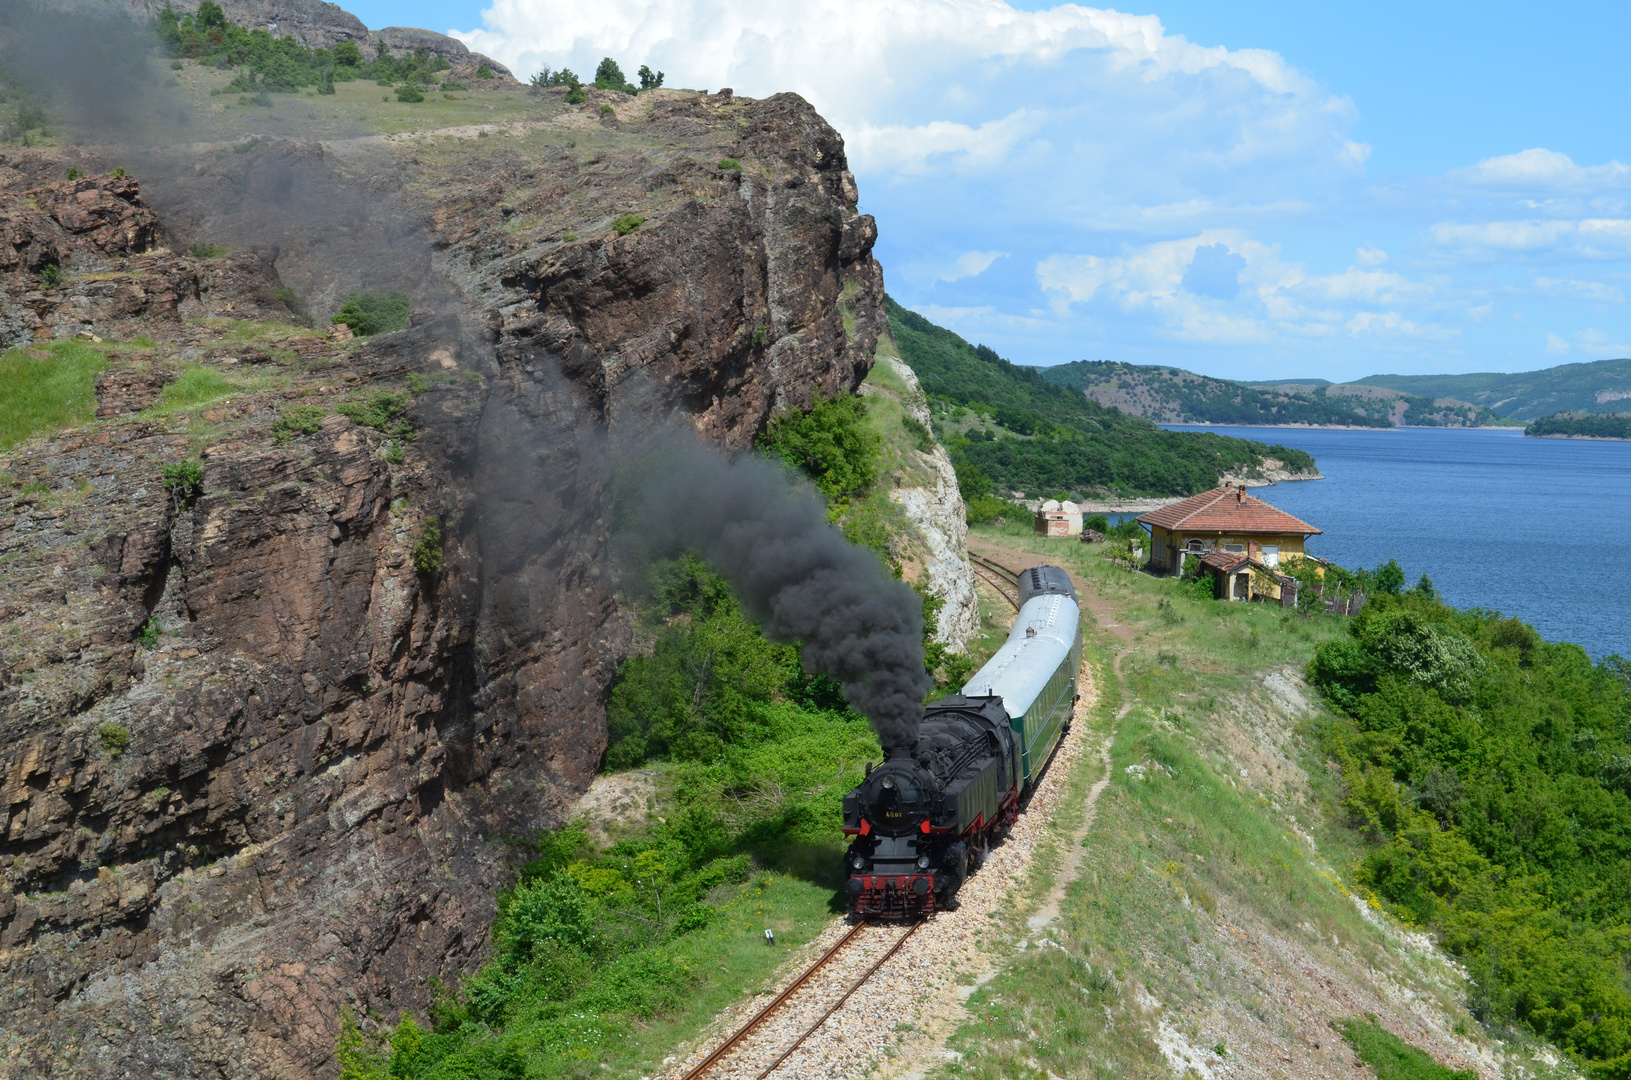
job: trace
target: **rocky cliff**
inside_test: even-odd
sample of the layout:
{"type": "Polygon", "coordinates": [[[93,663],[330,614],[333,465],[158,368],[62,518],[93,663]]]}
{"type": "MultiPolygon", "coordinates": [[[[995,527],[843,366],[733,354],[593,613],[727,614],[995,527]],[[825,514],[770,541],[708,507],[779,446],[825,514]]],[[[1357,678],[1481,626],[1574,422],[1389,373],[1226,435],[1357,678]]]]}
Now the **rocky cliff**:
{"type": "Polygon", "coordinates": [[[774,411],[861,383],[885,325],[881,274],[838,134],[792,94],[761,101],[667,91],[570,107],[550,95],[530,102],[527,120],[488,140],[472,129],[344,142],[227,139],[147,156],[133,178],[57,181],[69,164],[104,174],[111,162],[93,149],[28,152],[0,163],[0,308],[19,363],[57,364],[64,337],[97,354],[100,416],[0,452],[0,1026],[8,1033],[2,1075],[328,1076],[342,1010],[424,1008],[427,978],[451,976],[475,963],[507,868],[505,839],[552,823],[595,773],[605,740],[603,697],[626,645],[609,560],[616,456],[625,440],[676,418],[716,444],[745,447],[774,411]],[[299,325],[294,308],[380,282],[412,287],[417,309],[408,330],[355,343],[299,325]]]}

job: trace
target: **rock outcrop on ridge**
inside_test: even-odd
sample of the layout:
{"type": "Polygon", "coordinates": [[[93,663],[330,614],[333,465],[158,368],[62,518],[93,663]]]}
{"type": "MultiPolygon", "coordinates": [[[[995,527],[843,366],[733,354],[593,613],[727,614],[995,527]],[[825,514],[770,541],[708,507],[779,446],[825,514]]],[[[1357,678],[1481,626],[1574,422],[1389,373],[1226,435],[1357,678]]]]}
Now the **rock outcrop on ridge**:
{"type": "Polygon", "coordinates": [[[838,134],[793,94],[762,101],[667,91],[573,107],[548,94],[496,139],[460,130],[429,140],[233,141],[156,153],[116,179],[94,149],[21,152],[0,163],[0,323],[43,363],[51,339],[103,340],[98,418],[0,453],[0,1025],[7,1032],[5,1076],[329,1077],[342,1012],[423,1010],[431,977],[450,978],[478,962],[513,837],[552,824],[595,774],[605,743],[604,694],[627,645],[614,594],[611,542],[619,519],[640,511],[614,504],[614,463],[647,433],[675,423],[720,446],[747,447],[774,411],[859,385],[886,328],[881,274],[838,134]],[[407,330],[353,343],[295,323],[303,303],[382,283],[410,286],[417,308],[407,330]],[[161,394],[173,381],[208,399],[194,408],[161,394]],[[71,163],[102,178],[60,181],[71,163]]]}

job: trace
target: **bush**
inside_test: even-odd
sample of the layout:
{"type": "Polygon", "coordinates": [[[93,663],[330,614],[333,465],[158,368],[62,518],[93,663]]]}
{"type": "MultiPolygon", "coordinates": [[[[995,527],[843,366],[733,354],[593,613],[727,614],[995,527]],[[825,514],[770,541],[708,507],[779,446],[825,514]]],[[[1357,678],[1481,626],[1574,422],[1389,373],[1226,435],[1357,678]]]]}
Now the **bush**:
{"type": "Polygon", "coordinates": [[[728,170],[742,172],[742,167],[740,163],[737,159],[727,157],[721,159],[718,163],[718,167],[722,170],[728,170]]]}
{"type": "Polygon", "coordinates": [[[155,617],[147,620],[139,630],[136,640],[144,649],[150,650],[157,647],[162,630],[159,620],[155,617]]]}
{"type": "Polygon", "coordinates": [[[628,82],[619,65],[611,57],[605,57],[597,67],[594,85],[599,89],[621,91],[632,95],[637,89],[628,82]]]}
{"type": "Polygon", "coordinates": [[[423,575],[436,575],[443,567],[443,536],[438,517],[431,517],[426,519],[419,539],[412,550],[412,562],[416,572],[423,575]]]}
{"type": "Polygon", "coordinates": [[[602,118],[611,117],[615,117],[616,113],[615,109],[608,104],[600,105],[599,114],[602,118]]]}
{"type": "Polygon", "coordinates": [[[103,750],[112,758],[117,758],[127,749],[131,741],[130,732],[122,725],[111,722],[101,723],[97,730],[98,740],[103,750]]]}
{"type": "Polygon", "coordinates": [[[405,328],[412,305],[411,297],[401,290],[384,293],[352,293],[342,305],[340,312],[330,320],[336,324],[347,324],[355,334],[363,337],[399,331],[405,328]]]}
{"type": "Polygon", "coordinates": [[[63,278],[60,268],[55,264],[49,264],[38,273],[38,283],[40,288],[46,290],[55,290],[61,286],[63,278]]]}
{"type": "Polygon", "coordinates": [[[619,217],[612,222],[612,227],[619,236],[626,236],[638,230],[646,220],[643,216],[628,214],[619,217]]]}
{"type": "Polygon", "coordinates": [[[818,397],[807,413],[785,413],[773,419],[759,439],[760,447],[780,457],[784,462],[808,475],[827,499],[840,502],[856,497],[870,487],[876,478],[876,458],[881,440],[863,424],[867,405],[856,395],[841,394],[831,397],[818,397]]]}
{"type": "Polygon", "coordinates": [[[189,254],[196,258],[209,259],[218,258],[228,253],[229,249],[225,246],[199,241],[190,245],[188,249],[189,254]]]}
{"type": "Polygon", "coordinates": [[[396,100],[400,103],[419,103],[425,100],[424,94],[417,84],[409,82],[398,85],[395,90],[396,100]]]}
{"type": "Polygon", "coordinates": [[[77,167],[69,167],[66,171],[66,180],[70,182],[83,178],[84,174],[82,170],[77,167]]]}
{"type": "Polygon", "coordinates": [[[664,73],[660,71],[653,71],[649,66],[642,64],[638,71],[638,76],[641,90],[650,90],[659,88],[663,85],[664,73]]]}
{"type": "Polygon", "coordinates": [[[185,501],[195,497],[201,487],[202,467],[200,462],[190,459],[185,461],[162,466],[161,481],[166,491],[179,501],[185,501]]]}
{"type": "Polygon", "coordinates": [[[575,105],[582,104],[588,100],[588,96],[581,86],[574,85],[563,98],[566,104],[575,105]]]}
{"type": "Polygon", "coordinates": [[[374,394],[365,402],[345,402],[336,406],[335,411],[362,426],[376,430],[396,438],[410,438],[413,432],[412,426],[405,420],[399,419],[411,404],[410,394],[402,392],[381,391],[374,394]]]}
{"type": "Polygon", "coordinates": [[[313,434],[320,430],[321,425],[327,414],[323,408],[315,405],[288,406],[281,410],[272,427],[274,442],[278,445],[286,444],[297,434],[313,434]]]}
{"type": "Polygon", "coordinates": [[[459,82],[450,80],[445,80],[440,83],[440,88],[443,92],[468,91],[468,86],[459,82]]]}
{"type": "Polygon", "coordinates": [[[496,76],[490,66],[486,64],[482,64],[477,69],[474,76],[479,79],[491,79],[496,76]]]}

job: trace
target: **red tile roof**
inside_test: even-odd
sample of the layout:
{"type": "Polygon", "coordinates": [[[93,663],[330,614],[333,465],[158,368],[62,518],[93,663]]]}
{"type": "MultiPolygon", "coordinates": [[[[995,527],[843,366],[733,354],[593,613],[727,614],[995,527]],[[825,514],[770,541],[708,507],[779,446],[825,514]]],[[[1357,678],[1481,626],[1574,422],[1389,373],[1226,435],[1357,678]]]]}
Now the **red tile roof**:
{"type": "Polygon", "coordinates": [[[1170,531],[1236,534],[1281,535],[1297,533],[1305,535],[1319,534],[1323,531],[1298,519],[1232,486],[1226,485],[1140,516],[1137,520],[1145,524],[1163,527],[1170,531]]]}

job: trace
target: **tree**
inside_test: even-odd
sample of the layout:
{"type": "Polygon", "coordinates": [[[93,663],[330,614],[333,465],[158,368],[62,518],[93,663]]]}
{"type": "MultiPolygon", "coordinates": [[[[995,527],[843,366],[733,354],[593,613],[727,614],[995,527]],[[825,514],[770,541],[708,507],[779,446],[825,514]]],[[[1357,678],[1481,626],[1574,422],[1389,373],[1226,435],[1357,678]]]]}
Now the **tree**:
{"type": "Polygon", "coordinates": [[[774,419],[760,439],[761,446],[779,456],[789,465],[805,472],[829,500],[842,501],[861,494],[875,479],[875,461],[879,437],[864,426],[865,404],[861,398],[846,393],[818,399],[806,413],[789,412],[774,419]]]}
{"type": "Polygon", "coordinates": [[[202,0],[194,18],[194,23],[200,30],[219,29],[225,29],[228,24],[226,17],[222,8],[212,0],[202,0]]]}
{"type": "Polygon", "coordinates": [[[629,85],[618,63],[610,57],[604,57],[596,69],[594,84],[597,88],[619,90],[627,88],[629,85]]]}
{"type": "Polygon", "coordinates": [[[335,64],[342,67],[356,67],[362,63],[362,55],[356,43],[348,40],[337,43],[331,51],[335,64]]]}
{"type": "Polygon", "coordinates": [[[1378,592],[1397,595],[1403,591],[1406,580],[1405,574],[1395,559],[1389,559],[1387,563],[1378,568],[1374,576],[1375,586],[1378,592]]]}
{"type": "Polygon", "coordinates": [[[660,71],[654,73],[650,67],[643,64],[638,71],[641,90],[648,90],[655,89],[662,86],[664,78],[664,73],[660,71]]]}

